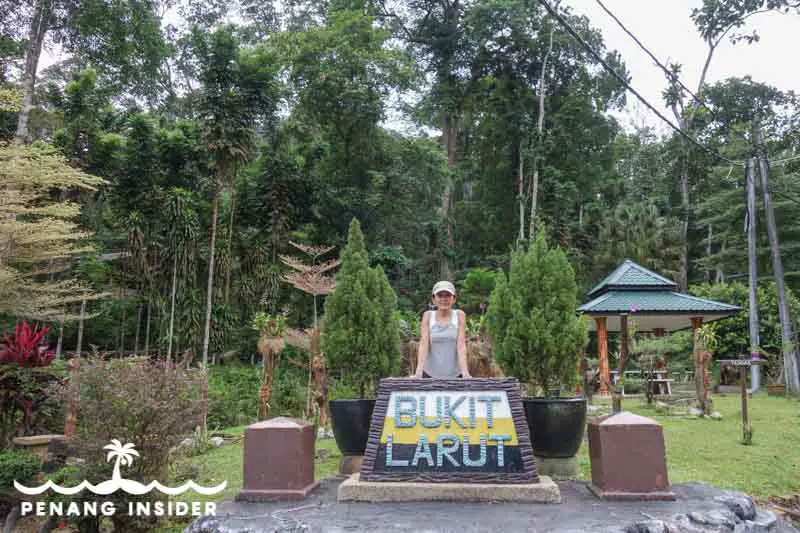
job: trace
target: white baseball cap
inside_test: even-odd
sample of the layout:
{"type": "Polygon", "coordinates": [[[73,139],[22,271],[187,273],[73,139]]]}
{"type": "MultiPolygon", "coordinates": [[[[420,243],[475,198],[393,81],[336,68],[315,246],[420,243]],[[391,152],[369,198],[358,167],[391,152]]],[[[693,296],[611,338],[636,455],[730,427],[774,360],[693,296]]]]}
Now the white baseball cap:
{"type": "Polygon", "coordinates": [[[451,295],[455,295],[455,287],[451,282],[447,281],[438,281],[433,287],[432,294],[436,294],[440,292],[447,292],[451,294],[451,295]]]}

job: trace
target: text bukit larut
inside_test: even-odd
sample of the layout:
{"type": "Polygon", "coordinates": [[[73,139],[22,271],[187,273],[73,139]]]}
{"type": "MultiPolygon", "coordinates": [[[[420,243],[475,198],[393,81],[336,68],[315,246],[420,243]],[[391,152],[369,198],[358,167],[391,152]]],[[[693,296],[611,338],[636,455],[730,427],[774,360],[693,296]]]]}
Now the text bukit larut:
{"type": "Polygon", "coordinates": [[[405,391],[391,394],[380,443],[386,452],[378,454],[385,457],[384,468],[421,467],[439,467],[501,468],[506,467],[508,447],[517,447],[517,435],[505,393],[438,393],[405,391]]]}

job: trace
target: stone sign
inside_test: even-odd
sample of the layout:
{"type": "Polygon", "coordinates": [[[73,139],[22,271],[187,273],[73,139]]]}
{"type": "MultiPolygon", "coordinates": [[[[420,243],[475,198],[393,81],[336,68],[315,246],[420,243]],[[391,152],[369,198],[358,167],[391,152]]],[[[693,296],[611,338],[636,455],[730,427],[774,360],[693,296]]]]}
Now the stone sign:
{"type": "Polygon", "coordinates": [[[367,481],[410,481],[478,483],[537,483],[538,479],[527,425],[516,379],[414,379],[388,378],[381,380],[371,425],[369,438],[361,470],[361,479],[367,481]]]}

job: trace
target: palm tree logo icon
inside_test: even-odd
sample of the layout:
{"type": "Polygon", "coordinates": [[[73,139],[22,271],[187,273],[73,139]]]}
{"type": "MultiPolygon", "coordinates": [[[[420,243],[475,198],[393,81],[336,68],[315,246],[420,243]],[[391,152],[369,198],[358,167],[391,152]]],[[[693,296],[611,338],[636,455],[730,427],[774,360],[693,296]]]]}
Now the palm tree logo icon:
{"type": "Polygon", "coordinates": [[[103,449],[110,450],[107,456],[107,463],[115,458],[115,462],[112,476],[112,480],[120,484],[122,480],[120,472],[120,466],[131,466],[135,457],[139,457],[139,453],[135,449],[134,444],[128,443],[124,445],[117,439],[112,439],[110,444],[106,445],[103,449]]]}

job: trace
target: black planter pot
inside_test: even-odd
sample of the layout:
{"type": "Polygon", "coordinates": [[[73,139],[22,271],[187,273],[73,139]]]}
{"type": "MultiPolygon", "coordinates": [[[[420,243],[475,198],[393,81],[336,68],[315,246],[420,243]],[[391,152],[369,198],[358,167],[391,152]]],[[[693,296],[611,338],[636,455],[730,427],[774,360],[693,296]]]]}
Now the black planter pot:
{"type": "Polygon", "coordinates": [[[363,455],[367,445],[372,415],[375,404],[375,399],[344,399],[342,400],[331,400],[329,404],[334,435],[338,447],[343,455],[363,455]]]}
{"type": "Polygon", "coordinates": [[[531,437],[534,455],[544,457],[568,458],[576,455],[580,447],[585,432],[587,405],[585,398],[523,398],[522,401],[531,437]]]}

